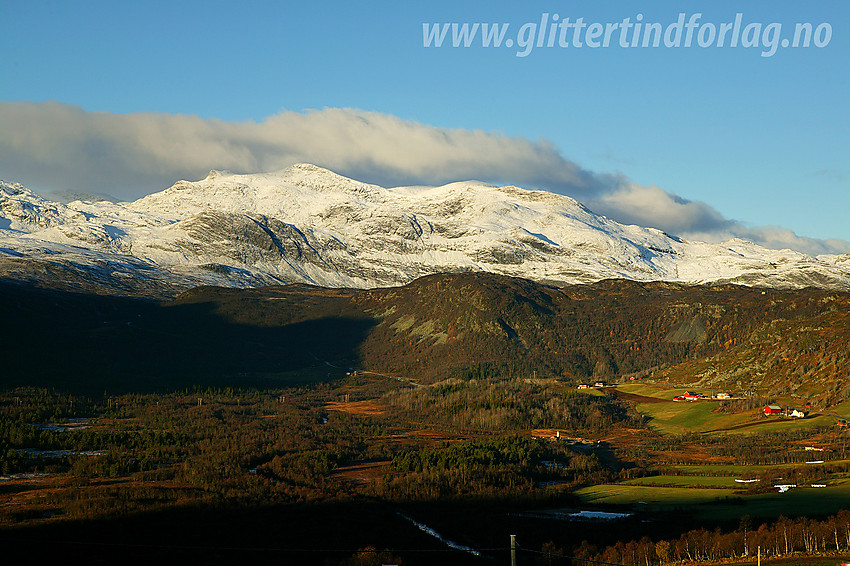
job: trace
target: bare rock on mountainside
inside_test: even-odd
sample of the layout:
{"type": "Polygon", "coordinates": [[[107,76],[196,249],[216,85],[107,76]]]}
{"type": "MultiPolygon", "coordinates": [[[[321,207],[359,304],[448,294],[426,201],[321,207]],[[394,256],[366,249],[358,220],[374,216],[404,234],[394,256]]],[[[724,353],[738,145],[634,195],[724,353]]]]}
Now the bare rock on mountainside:
{"type": "Polygon", "coordinates": [[[740,239],[717,244],[686,241],[655,229],[622,224],[594,213],[573,199],[548,192],[497,186],[471,181],[436,187],[383,187],[362,183],[310,164],[299,164],[274,173],[242,175],[214,171],[198,182],[180,181],[165,190],[128,203],[98,201],[50,202],[18,184],[0,182],[0,277],[45,282],[46,276],[60,286],[67,282],[101,292],[173,295],[179,290],[202,284],[241,287],[286,283],[304,283],[332,287],[367,288],[402,285],[424,275],[439,273],[490,272],[559,285],[615,279],[693,283],[731,283],[780,288],[814,287],[850,290],[850,263],[842,256],[810,256],[789,250],[771,250],[740,239]]]}

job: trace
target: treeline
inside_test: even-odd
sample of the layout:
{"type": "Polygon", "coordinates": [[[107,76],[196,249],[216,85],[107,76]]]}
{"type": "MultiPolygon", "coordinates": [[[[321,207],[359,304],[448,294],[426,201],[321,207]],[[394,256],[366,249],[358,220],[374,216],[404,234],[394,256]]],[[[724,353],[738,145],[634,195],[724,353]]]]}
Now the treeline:
{"type": "Polygon", "coordinates": [[[563,444],[516,436],[480,439],[400,452],[392,459],[381,482],[373,486],[374,493],[381,498],[404,501],[447,500],[462,498],[516,498],[520,496],[530,499],[557,498],[556,492],[534,491],[541,485],[558,485],[561,489],[578,485],[612,480],[616,475],[604,466],[595,454],[575,451],[563,444]]]}
{"type": "MultiPolygon", "coordinates": [[[[819,520],[804,517],[792,518],[781,516],[777,520],[754,527],[749,515],[742,517],[737,529],[729,532],[717,528],[713,530],[699,529],[686,532],[676,539],[652,541],[649,537],[618,543],[600,549],[586,542],[573,549],[572,554],[578,559],[599,561],[636,566],[651,566],[679,562],[715,561],[753,556],[760,548],[762,556],[777,557],[798,553],[813,554],[834,552],[843,553],[850,551],[850,510],[842,510],[838,514],[819,520]]],[[[551,543],[543,549],[551,551],[555,544],[551,543]]]]}
{"type": "Polygon", "coordinates": [[[449,379],[427,387],[417,387],[387,392],[382,398],[408,419],[428,422],[448,426],[460,431],[498,431],[543,428],[559,428],[600,432],[615,426],[644,427],[644,418],[627,405],[607,396],[591,396],[567,387],[543,387],[527,380],[515,379],[449,379]]]}
{"type": "MultiPolygon", "coordinates": [[[[366,491],[384,500],[431,500],[444,494],[466,498],[509,497],[537,497],[536,485],[548,481],[575,484],[609,477],[594,455],[571,453],[569,449],[507,434],[535,421],[523,407],[526,403],[545,411],[555,396],[516,382],[501,395],[498,387],[466,382],[411,389],[422,394],[423,412],[386,391],[400,386],[391,379],[348,377],[342,390],[329,385],[273,390],[199,388],[166,394],[132,394],[92,399],[54,394],[42,389],[17,389],[0,397],[0,475],[40,472],[60,477],[75,490],[53,490],[38,502],[42,512],[76,518],[90,518],[181,503],[228,502],[243,504],[342,501],[363,496],[363,488],[335,475],[338,469],[352,463],[389,461],[384,478],[366,491]],[[387,405],[387,412],[366,417],[325,409],[327,401],[339,399],[342,391],[352,391],[353,398],[381,396],[399,402],[387,405]],[[486,438],[469,443],[435,446],[429,438],[407,434],[412,429],[457,431],[452,425],[468,411],[474,420],[464,426],[476,427],[475,437],[489,429],[486,438]],[[504,428],[492,427],[485,416],[505,410],[514,415],[510,419],[497,421],[504,428]],[[74,430],[54,427],[78,418],[91,419],[74,430]],[[448,398],[446,405],[436,400],[448,398]]],[[[565,401],[576,412],[575,422],[589,426],[603,418],[616,423],[624,409],[613,401],[569,396],[565,401]]],[[[9,511],[0,521],[15,523],[18,511],[9,511]]],[[[544,416],[540,423],[555,422],[544,416]]]]}
{"type": "Polygon", "coordinates": [[[5,395],[0,404],[0,467],[4,476],[36,472],[60,475],[82,490],[52,490],[48,497],[38,499],[42,507],[70,517],[87,518],[180,502],[227,501],[254,503],[313,501],[352,497],[351,485],[329,478],[339,464],[352,460],[392,457],[392,442],[385,441],[387,424],[323,411],[321,398],[328,393],[320,388],[295,388],[282,392],[230,389],[200,389],[168,394],[126,395],[86,404],[82,398],[72,398],[80,412],[72,411],[66,395],[60,399],[42,390],[20,389],[5,395]],[[53,430],[45,425],[67,423],[68,418],[90,417],[89,428],[53,430]],[[103,479],[130,478],[133,484],[118,482],[106,490],[103,479]],[[170,487],[148,492],[163,481],[170,487]],[[68,404],[69,411],[54,409],[68,404]]]}

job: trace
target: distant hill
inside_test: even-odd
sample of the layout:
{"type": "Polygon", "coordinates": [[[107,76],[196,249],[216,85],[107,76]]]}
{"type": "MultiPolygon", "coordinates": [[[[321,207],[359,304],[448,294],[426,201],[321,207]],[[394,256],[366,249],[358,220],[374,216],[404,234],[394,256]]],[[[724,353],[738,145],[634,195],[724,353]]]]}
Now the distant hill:
{"type": "Polygon", "coordinates": [[[1,380],[7,384],[61,384],[89,388],[149,389],[211,384],[267,386],[341,377],[352,367],[403,376],[427,383],[450,377],[555,377],[573,385],[590,378],[608,380],[627,375],[647,375],[738,390],[759,389],[766,393],[785,391],[833,403],[845,397],[848,356],[850,294],[815,289],[793,290],[757,289],[732,285],[702,286],[616,280],[558,288],[511,277],[478,273],[429,275],[402,287],[366,290],[330,289],[297,284],[245,290],[201,286],[167,302],[45,290],[8,282],[0,284],[0,340],[6,352],[1,380]]]}

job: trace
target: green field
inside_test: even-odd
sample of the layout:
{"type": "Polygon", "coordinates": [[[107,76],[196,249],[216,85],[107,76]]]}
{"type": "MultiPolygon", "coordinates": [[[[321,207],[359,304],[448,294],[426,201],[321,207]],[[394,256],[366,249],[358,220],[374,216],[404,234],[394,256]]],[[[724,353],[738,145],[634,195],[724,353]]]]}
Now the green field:
{"type": "MultiPolygon", "coordinates": [[[[798,420],[763,417],[756,409],[744,413],[726,414],[716,413],[719,401],[673,402],[672,398],[688,390],[710,395],[710,390],[695,388],[669,388],[663,385],[637,384],[630,383],[617,386],[618,391],[627,394],[657,399],[663,402],[635,402],[636,410],[650,418],[649,426],[659,432],[666,434],[682,434],[690,432],[713,433],[735,433],[768,432],[804,427],[811,428],[835,424],[835,416],[823,414],[816,417],[798,420]]],[[[836,414],[843,416],[850,414],[850,401],[830,409],[836,414]]]]}
{"type": "MultiPolygon", "coordinates": [[[[846,464],[847,460],[827,460],[821,469],[822,477],[816,483],[827,483],[827,488],[799,487],[782,494],[775,490],[766,493],[748,494],[754,486],[735,482],[735,479],[755,478],[769,471],[781,477],[786,470],[790,473],[808,465],[801,463],[746,465],[725,464],[663,465],[657,468],[660,475],[631,479],[614,484],[599,485],[581,489],[576,494],[586,503],[636,506],[641,509],[666,509],[687,506],[703,520],[725,520],[747,514],[756,517],[829,514],[850,506],[850,481],[845,474],[828,471],[830,465],[846,464]]],[[[663,434],[704,433],[708,434],[755,433],[818,427],[835,423],[836,415],[845,416],[850,410],[850,402],[835,407],[832,413],[804,420],[770,419],[761,416],[757,410],[734,414],[716,413],[718,401],[674,402],[671,398],[688,390],[710,395],[710,391],[698,388],[670,388],[663,385],[643,382],[620,385],[617,389],[623,399],[635,404],[637,411],[650,417],[649,426],[663,434]]],[[[830,454],[811,453],[810,460],[817,460],[830,454]]],[[[792,448],[802,452],[802,445],[792,448]]]]}
{"type": "MultiPolygon", "coordinates": [[[[680,395],[686,389],[679,387],[669,387],[663,384],[649,384],[644,381],[639,383],[631,383],[621,384],[617,386],[618,390],[648,397],[653,397],[664,400],[671,400],[673,396],[680,395]]],[[[694,389],[688,390],[700,392],[694,389]]]]}
{"type": "MultiPolygon", "coordinates": [[[[754,517],[765,517],[810,515],[819,515],[833,513],[850,505],[850,479],[835,480],[826,488],[796,488],[782,494],[776,492],[754,495],[738,495],[730,489],[691,486],[687,487],[655,487],[627,482],[587,487],[575,492],[584,502],[595,504],[638,505],[643,509],[660,510],[666,508],[687,506],[703,520],[724,520],[748,514],[754,517]]],[[[727,478],[708,478],[692,478],[696,481],[727,478]]]]}
{"type": "Polygon", "coordinates": [[[733,477],[729,476],[687,476],[659,475],[633,479],[621,482],[619,485],[662,487],[697,488],[726,489],[742,489],[742,484],[736,483],[733,477]]]}
{"type": "Polygon", "coordinates": [[[657,504],[652,506],[683,506],[714,501],[729,496],[731,492],[727,489],[701,489],[666,487],[652,487],[620,483],[591,486],[577,490],[575,494],[585,503],[601,504],[630,505],[642,503],[657,504]]]}
{"type": "Polygon", "coordinates": [[[834,513],[850,506],[850,480],[845,479],[832,482],[827,488],[818,489],[808,488],[797,488],[782,494],[775,492],[743,497],[743,504],[722,504],[707,507],[699,510],[700,515],[707,520],[717,519],[721,520],[746,514],[756,517],[776,517],[780,515],[792,516],[811,515],[824,515],[834,513]]]}
{"type": "MultiPolygon", "coordinates": [[[[714,413],[718,403],[709,401],[685,402],[673,402],[672,398],[683,393],[685,389],[671,389],[643,384],[627,384],[618,386],[618,390],[624,393],[657,399],[663,402],[636,402],[636,410],[641,413],[650,417],[650,427],[662,433],[671,434],[681,434],[689,432],[706,432],[719,429],[727,429],[749,423],[753,417],[748,414],[723,415],[714,413]]],[[[710,393],[706,390],[691,389],[706,394],[710,393]]]]}

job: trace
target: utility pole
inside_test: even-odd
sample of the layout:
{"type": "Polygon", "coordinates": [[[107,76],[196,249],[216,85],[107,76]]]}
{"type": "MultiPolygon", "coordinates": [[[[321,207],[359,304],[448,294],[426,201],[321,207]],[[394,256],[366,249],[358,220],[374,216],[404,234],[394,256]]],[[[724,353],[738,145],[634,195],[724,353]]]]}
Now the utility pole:
{"type": "Polygon", "coordinates": [[[757,556],[757,566],[760,566],[760,546],[758,547],[757,556]]]}
{"type": "Polygon", "coordinates": [[[510,539],[511,561],[511,566],[516,566],[516,535],[510,535],[510,539]]]}

